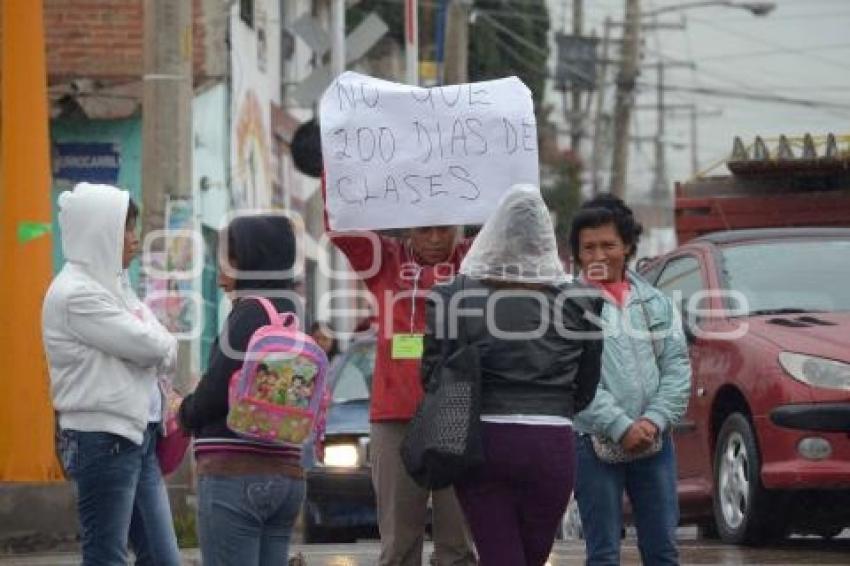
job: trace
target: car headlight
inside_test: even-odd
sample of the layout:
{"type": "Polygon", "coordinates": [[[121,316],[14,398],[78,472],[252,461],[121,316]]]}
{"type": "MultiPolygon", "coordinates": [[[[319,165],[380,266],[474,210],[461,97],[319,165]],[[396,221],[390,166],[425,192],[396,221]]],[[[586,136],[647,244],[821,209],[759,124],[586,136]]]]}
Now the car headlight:
{"type": "Polygon", "coordinates": [[[357,445],[351,444],[331,444],[325,446],[323,463],[327,466],[344,467],[357,467],[359,460],[359,454],[357,445]]]}
{"type": "Polygon", "coordinates": [[[795,379],[812,386],[829,389],[850,391],[850,364],[824,358],[789,352],[782,352],[779,356],[779,362],[788,374],[795,379]]]}

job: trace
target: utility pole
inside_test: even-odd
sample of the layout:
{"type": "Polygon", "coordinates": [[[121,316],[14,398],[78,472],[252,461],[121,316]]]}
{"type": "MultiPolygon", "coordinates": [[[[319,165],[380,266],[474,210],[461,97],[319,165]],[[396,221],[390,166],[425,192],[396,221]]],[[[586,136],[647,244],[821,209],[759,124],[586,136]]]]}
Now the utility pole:
{"type": "Polygon", "coordinates": [[[699,172],[698,131],[698,113],[696,105],[693,105],[690,109],[689,117],[690,119],[691,157],[691,175],[695,179],[699,172]]]}
{"type": "Polygon", "coordinates": [[[602,167],[602,161],[603,133],[606,128],[604,122],[605,83],[607,76],[608,55],[612,22],[610,18],[606,18],[604,24],[602,51],[600,67],[597,76],[596,92],[597,98],[596,103],[592,146],[591,162],[593,185],[593,195],[601,193],[601,180],[600,171],[602,167]]]}
{"type": "MultiPolygon", "coordinates": [[[[580,145],[583,132],[583,116],[581,106],[581,91],[578,84],[574,81],[572,88],[571,97],[570,116],[569,116],[571,136],[571,148],[573,153],[577,156],[579,155],[580,145]]],[[[573,34],[575,38],[580,38],[583,33],[583,21],[584,17],[583,0],[573,0],[573,34]]]]}
{"type": "MultiPolygon", "coordinates": [[[[718,109],[710,110],[701,110],[694,104],[668,104],[664,103],[663,106],[665,113],[665,121],[669,118],[675,119],[685,117],[677,111],[687,112],[686,115],[690,122],[691,175],[695,177],[699,171],[698,130],[698,119],[701,117],[716,117],[722,115],[722,111],[718,109]]],[[[651,110],[658,113],[658,104],[650,106],[638,105],[634,106],[638,110],[651,110]]],[[[652,140],[654,144],[660,137],[654,136],[652,140]]],[[[664,63],[664,67],[670,67],[672,63],[664,63]]],[[[634,135],[631,140],[635,140],[634,135]]]]}
{"type": "Polygon", "coordinates": [[[657,86],[656,101],[657,131],[655,141],[655,154],[654,177],[652,189],[653,200],[657,202],[666,202],[668,182],[667,179],[665,153],[665,117],[666,109],[664,105],[664,63],[660,61],[657,64],[657,86]]]}
{"type": "MultiPolygon", "coordinates": [[[[191,108],[193,75],[192,64],[192,2],[175,2],[171,0],[144,0],[144,51],[142,153],[143,230],[146,235],[164,228],[166,200],[170,198],[191,198],[191,108]]],[[[189,344],[182,341],[178,355],[176,385],[178,390],[185,391],[189,388],[191,365],[189,344]]],[[[159,238],[155,241],[156,251],[161,250],[165,240],[159,238]]]]}
{"type": "Polygon", "coordinates": [[[616,83],[617,87],[613,129],[614,135],[614,147],[611,174],[610,190],[614,195],[624,198],[626,190],[626,176],[628,164],[629,136],[629,130],[634,92],[638,71],[640,36],[640,0],[625,0],[625,18],[621,59],[621,64],[616,83]]]}
{"type": "Polygon", "coordinates": [[[345,0],[332,0],[331,7],[331,73],[334,78],[345,71],[345,13],[346,7],[345,0]]]}
{"type": "Polygon", "coordinates": [[[406,67],[406,82],[410,85],[419,85],[419,74],[418,69],[419,59],[418,48],[419,50],[418,27],[418,0],[405,0],[405,45],[406,67]]]}
{"type": "MultiPolygon", "coordinates": [[[[330,62],[331,76],[335,78],[346,71],[346,49],[345,40],[346,0],[331,0],[330,24],[331,46],[330,62]]],[[[331,270],[335,274],[346,265],[347,261],[340,250],[333,246],[330,254],[331,270]]],[[[329,281],[329,291],[334,292],[344,292],[350,289],[356,284],[352,281],[334,278],[329,281]]],[[[338,330],[347,330],[354,327],[354,322],[346,319],[344,315],[335,313],[337,318],[332,322],[338,330]]],[[[352,304],[347,304],[347,308],[357,308],[352,304]]]]}
{"type": "Polygon", "coordinates": [[[469,11],[471,4],[468,0],[449,0],[449,5],[447,11],[445,23],[446,27],[444,54],[445,58],[443,80],[443,84],[460,84],[468,82],[468,29],[469,11]]]}

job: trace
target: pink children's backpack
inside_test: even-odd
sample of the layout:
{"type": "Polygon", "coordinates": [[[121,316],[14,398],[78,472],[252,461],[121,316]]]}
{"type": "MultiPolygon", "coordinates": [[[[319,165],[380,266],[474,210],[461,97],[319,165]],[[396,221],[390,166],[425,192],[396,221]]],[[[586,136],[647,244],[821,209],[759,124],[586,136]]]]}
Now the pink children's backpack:
{"type": "Polygon", "coordinates": [[[325,385],[328,362],[326,355],[311,337],[300,331],[298,318],[292,313],[279,314],[269,300],[263,297],[249,297],[258,300],[269,316],[270,324],[256,330],[249,341],[243,366],[232,375],[229,386],[229,409],[226,423],[232,431],[245,438],[277,445],[300,446],[308,439],[312,431],[322,427],[328,398],[325,385]]]}

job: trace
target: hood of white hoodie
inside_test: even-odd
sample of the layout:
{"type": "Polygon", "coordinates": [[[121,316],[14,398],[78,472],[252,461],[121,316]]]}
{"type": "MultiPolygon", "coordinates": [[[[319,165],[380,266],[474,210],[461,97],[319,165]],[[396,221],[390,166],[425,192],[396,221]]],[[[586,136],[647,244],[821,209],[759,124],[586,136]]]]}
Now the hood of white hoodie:
{"type": "Polygon", "coordinates": [[[80,266],[92,277],[107,289],[120,297],[119,278],[123,270],[122,261],[125,225],[129,202],[129,193],[112,186],[86,183],[79,183],[70,191],[63,192],[58,198],[59,210],[58,216],[63,252],[66,260],[80,266]]]}

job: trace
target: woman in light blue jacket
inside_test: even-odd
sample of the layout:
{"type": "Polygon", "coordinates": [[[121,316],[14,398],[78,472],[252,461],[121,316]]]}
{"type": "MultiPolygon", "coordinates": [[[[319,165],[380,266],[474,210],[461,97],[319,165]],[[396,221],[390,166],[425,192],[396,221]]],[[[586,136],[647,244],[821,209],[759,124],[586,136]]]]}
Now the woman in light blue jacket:
{"type": "Polygon", "coordinates": [[[574,425],[577,435],[577,476],[575,492],[584,531],[588,565],[619,564],[623,491],[628,494],[634,512],[642,563],[654,565],[678,564],[675,531],[679,517],[676,484],[676,459],[669,429],[685,414],[690,390],[691,372],[686,342],[679,319],[670,300],[635,273],[627,269],[627,263],[634,255],[642,228],[635,220],[630,209],[619,199],[610,195],[601,195],[583,205],[573,220],[570,237],[573,256],[585,281],[601,288],[605,297],[601,324],[605,331],[601,378],[593,402],[575,418],[574,425]]]}

